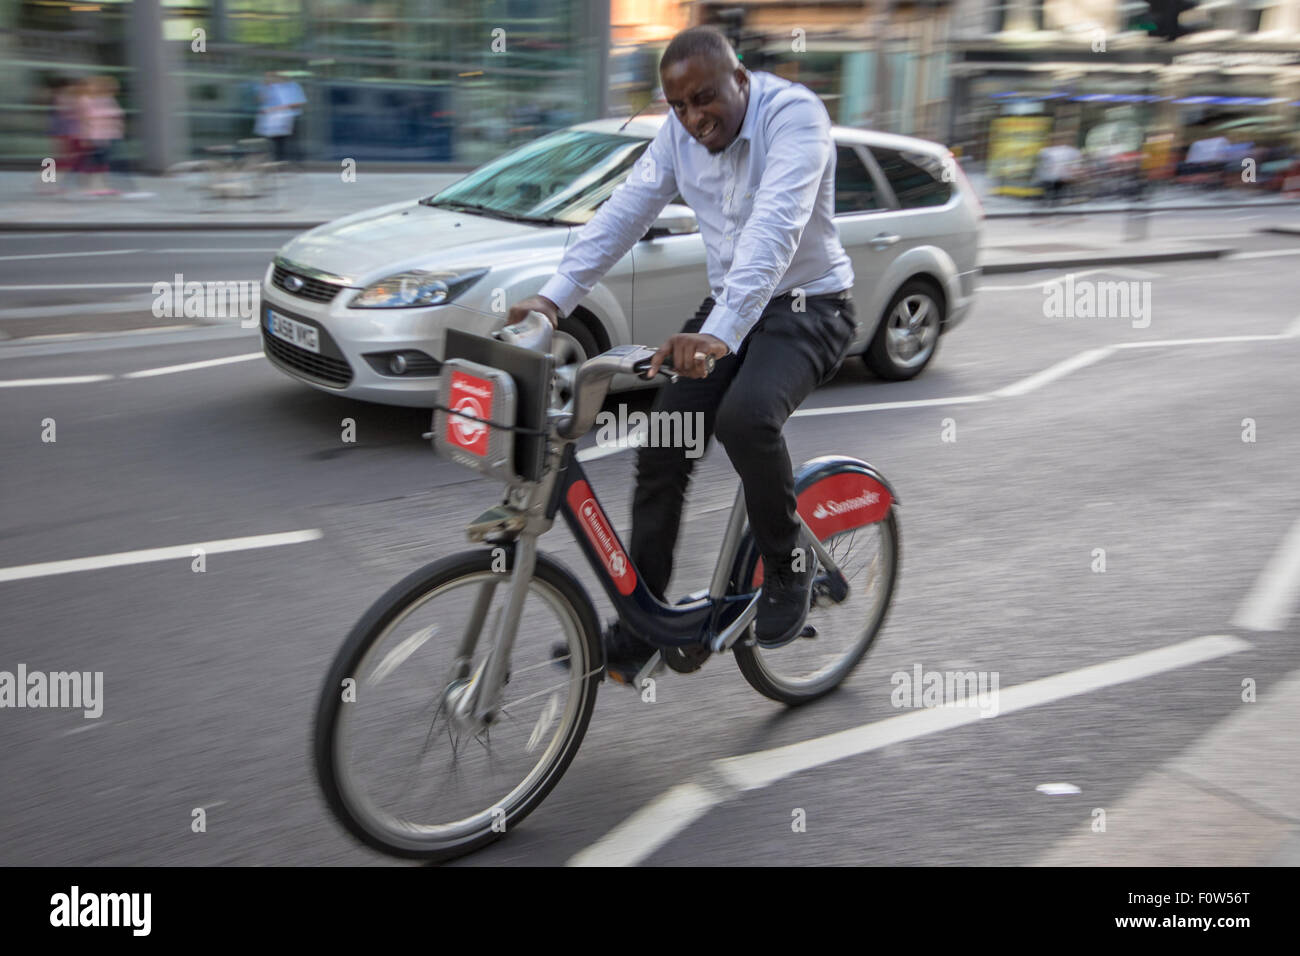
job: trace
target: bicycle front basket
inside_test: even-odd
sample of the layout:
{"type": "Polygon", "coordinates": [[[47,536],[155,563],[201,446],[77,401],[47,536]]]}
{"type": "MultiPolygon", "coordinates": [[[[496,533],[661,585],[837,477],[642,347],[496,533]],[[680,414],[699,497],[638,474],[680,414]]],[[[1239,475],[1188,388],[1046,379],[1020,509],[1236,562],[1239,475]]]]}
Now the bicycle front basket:
{"type": "Polygon", "coordinates": [[[516,424],[517,395],[513,377],[505,371],[455,357],[444,362],[440,375],[439,393],[440,405],[435,409],[432,432],[434,449],[440,456],[499,480],[511,483],[521,481],[514,468],[514,428],[516,424]]]}

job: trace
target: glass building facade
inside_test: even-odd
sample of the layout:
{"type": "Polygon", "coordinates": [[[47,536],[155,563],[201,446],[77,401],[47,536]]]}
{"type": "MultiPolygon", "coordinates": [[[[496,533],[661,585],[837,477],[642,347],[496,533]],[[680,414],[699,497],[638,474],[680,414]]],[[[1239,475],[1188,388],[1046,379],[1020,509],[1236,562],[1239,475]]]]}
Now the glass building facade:
{"type": "Polygon", "coordinates": [[[323,162],[351,158],[370,161],[474,165],[542,132],[608,112],[609,0],[87,0],[0,0],[0,162],[25,163],[49,154],[51,85],[60,79],[110,73],[120,82],[119,100],[127,112],[126,153],[147,169],[199,156],[205,148],[252,136],[258,105],[257,86],[268,70],[283,74],[300,84],[307,102],[296,131],[303,159],[323,162]]]}

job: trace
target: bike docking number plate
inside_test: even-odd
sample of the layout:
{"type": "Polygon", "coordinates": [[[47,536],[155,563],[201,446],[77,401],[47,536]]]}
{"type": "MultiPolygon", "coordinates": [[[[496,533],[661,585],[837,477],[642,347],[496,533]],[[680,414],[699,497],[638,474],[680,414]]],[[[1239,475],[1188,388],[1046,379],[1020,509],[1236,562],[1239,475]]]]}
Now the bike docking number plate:
{"type": "Polygon", "coordinates": [[[435,451],[442,457],[503,481],[514,482],[519,480],[514,471],[514,433],[510,429],[516,422],[516,391],[512,376],[502,370],[461,359],[450,359],[445,362],[440,373],[439,408],[435,409],[432,432],[435,451]]]}

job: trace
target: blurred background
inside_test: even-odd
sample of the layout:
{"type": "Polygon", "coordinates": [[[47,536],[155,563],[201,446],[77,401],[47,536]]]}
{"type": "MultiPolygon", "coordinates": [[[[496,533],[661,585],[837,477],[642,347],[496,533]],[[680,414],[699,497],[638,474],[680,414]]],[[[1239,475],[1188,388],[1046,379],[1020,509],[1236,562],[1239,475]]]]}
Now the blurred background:
{"type": "Polygon", "coordinates": [[[657,84],[657,58],[673,33],[689,25],[714,22],[729,33],[748,66],[775,72],[815,89],[837,122],[940,140],[989,177],[988,190],[1009,195],[1037,195],[1034,170],[1040,150],[1057,142],[1080,149],[1078,179],[1118,168],[1140,172],[1147,181],[1210,185],[1216,166],[1252,150],[1281,189],[1300,120],[1300,0],[951,0],[865,0],[714,2],[710,0],[374,0],[5,0],[0,10],[0,164],[26,169],[57,152],[59,93],[93,75],[114,78],[126,124],[116,158],[140,172],[153,172],[254,134],[265,77],[273,73],[303,94],[293,134],[302,160],[337,164],[338,159],[467,168],[552,129],[600,116],[628,114],[648,104],[657,84]]]}

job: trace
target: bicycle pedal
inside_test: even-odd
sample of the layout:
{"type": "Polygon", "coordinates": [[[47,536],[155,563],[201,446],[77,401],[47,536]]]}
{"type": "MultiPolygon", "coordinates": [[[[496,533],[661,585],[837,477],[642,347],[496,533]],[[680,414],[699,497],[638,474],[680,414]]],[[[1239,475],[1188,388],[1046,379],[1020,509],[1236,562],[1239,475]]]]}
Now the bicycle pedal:
{"type": "Polygon", "coordinates": [[[642,687],[644,681],[653,677],[662,671],[665,666],[664,658],[662,652],[656,651],[654,655],[649,660],[634,677],[633,686],[638,689],[642,687]]]}
{"type": "Polygon", "coordinates": [[[467,537],[472,541],[481,541],[488,535],[521,531],[526,523],[526,515],[502,505],[497,505],[482,513],[466,526],[467,537]]]}

